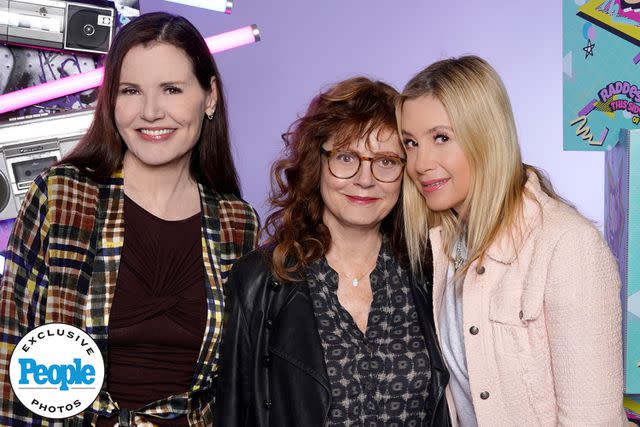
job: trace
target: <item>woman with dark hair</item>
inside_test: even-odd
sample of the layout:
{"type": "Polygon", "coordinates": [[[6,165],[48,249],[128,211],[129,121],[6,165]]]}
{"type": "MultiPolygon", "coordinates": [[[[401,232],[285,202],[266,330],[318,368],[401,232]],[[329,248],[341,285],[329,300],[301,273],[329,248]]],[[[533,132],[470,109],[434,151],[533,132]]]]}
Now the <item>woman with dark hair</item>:
{"type": "Polygon", "coordinates": [[[393,103],[397,92],[388,85],[361,77],[338,83],[312,101],[305,115],[294,124],[292,131],[284,136],[287,154],[273,166],[274,192],[270,201],[276,209],[267,220],[268,244],[237,261],[229,277],[224,342],[221,354],[216,413],[219,426],[296,426],[315,427],[353,425],[380,426],[448,426],[447,404],[443,396],[448,377],[436,345],[426,282],[408,273],[402,234],[402,217],[398,203],[405,160],[396,128],[393,103]]]}
{"type": "Polygon", "coordinates": [[[211,425],[224,301],[222,291],[232,262],[254,247],[258,225],[255,211],[240,198],[240,191],[230,151],[224,98],[219,73],[201,35],[186,19],[164,13],[145,14],[125,26],[116,37],[106,61],[104,77],[92,126],[73,153],[37,177],[26,197],[11,236],[0,296],[0,331],[3,349],[0,359],[1,400],[0,425],[32,425],[44,422],[19,404],[9,385],[8,366],[12,348],[27,332],[44,323],[61,322],[81,327],[95,340],[105,359],[106,382],[92,407],[65,422],[72,425],[130,425],[151,422],[157,425],[211,425]]]}

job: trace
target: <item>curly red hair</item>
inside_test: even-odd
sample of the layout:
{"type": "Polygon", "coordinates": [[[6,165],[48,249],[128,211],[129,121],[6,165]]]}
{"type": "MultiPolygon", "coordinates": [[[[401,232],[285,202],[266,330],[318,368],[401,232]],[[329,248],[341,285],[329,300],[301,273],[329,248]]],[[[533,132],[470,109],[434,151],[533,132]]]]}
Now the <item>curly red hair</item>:
{"type": "MultiPolygon", "coordinates": [[[[274,210],[268,217],[265,224],[265,231],[268,236],[267,244],[273,247],[272,265],[275,276],[288,280],[299,280],[298,272],[326,254],[331,242],[330,232],[322,221],[324,205],[320,192],[320,183],[323,159],[319,148],[331,138],[334,149],[340,149],[359,139],[369,140],[369,135],[383,131],[397,134],[394,103],[398,91],[383,82],[370,80],[364,77],[356,77],[335,84],[312,100],[304,116],[298,119],[282,137],[285,143],[284,155],[272,165],[272,192],[269,200],[274,210]]],[[[390,236],[393,248],[404,260],[406,251],[402,235],[402,224],[401,205],[400,202],[382,222],[382,231],[390,236]]]]}

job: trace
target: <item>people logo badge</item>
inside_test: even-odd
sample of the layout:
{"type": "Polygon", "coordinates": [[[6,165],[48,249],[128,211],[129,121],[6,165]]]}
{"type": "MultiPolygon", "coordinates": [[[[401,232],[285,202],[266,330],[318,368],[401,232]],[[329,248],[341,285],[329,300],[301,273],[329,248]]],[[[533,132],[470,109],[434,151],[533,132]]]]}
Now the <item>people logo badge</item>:
{"type": "Polygon", "coordinates": [[[46,418],[59,419],[77,415],[91,405],[99,394],[104,378],[104,365],[102,355],[93,339],[82,330],[76,327],[60,323],[51,323],[37,327],[24,336],[15,348],[11,357],[9,369],[11,385],[15,394],[22,404],[34,413],[46,418]]]}

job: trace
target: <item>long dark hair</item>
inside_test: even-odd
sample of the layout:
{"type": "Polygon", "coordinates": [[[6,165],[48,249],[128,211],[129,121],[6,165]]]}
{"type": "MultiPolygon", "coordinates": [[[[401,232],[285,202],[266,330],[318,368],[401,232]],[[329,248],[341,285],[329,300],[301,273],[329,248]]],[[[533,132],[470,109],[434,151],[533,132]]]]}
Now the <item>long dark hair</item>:
{"type": "Polygon", "coordinates": [[[121,167],[126,147],[116,128],[114,114],[122,63],[125,56],[132,47],[157,42],[170,44],[184,51],[191,61],[194,73],[203,90],[210,91],[211,76],[216,76],[215,83],[218,94],[217,106],[213,120],[203,120],[200,138],[193,149],[190,161],[190,171],[193,177],[220,193],[230,193],[240,197],[239,183],[230,148],[227,116],[222,84],[218,69],[203,38],[195,27],[185,18],[162,12],[156,12],[142,15],[126,25],[116,36],[106,59],[103,84],[100,88],[94,119],[89,129],[75,149],[58,163],[63,164],[72,164],[94,179],[101,180],[110,177],[115,170],[121,167]]]}
{"type": "MultiPolygon", "coordinates": [[[[322,221],[324,205],[319,186],[323,161],[320,148],[327,140],[332,139],[334,149],[346,147],[355,140],[368,137],[372,133],[390,131],[397,136],[394,108],[394,101],[398,91],[381,81],[372,81],[364,77],[356,77],[336,84],[313,99],[304,116],[297,120],[283,137],[285,144],[285,153],[272,167],[272,191],[270,202],[275,211],[266,219],[265,230],[268,236],[267,243],[273,247],[272,268],[275,275],[286,280],[298,280],[298,272],[327,253],[331,243],[331,234],[322,221]]],[[[381,231],[390,236],[391,245],[401,261],[407,259],[403,235],[402,204],[398,203],[381,223],[381,231]]]]}

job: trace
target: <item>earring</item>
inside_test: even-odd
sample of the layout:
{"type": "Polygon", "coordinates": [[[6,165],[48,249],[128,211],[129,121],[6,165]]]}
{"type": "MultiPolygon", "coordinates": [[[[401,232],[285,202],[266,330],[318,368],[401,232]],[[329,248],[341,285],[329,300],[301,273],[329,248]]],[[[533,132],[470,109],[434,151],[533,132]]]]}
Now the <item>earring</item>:
{"type": "Polygon", "coordinates": [[[216,108],[216,107],[215,103],[210,113],[206,113],[207,118],[210,120],[212,120],[213,119],[216,108]]]}

